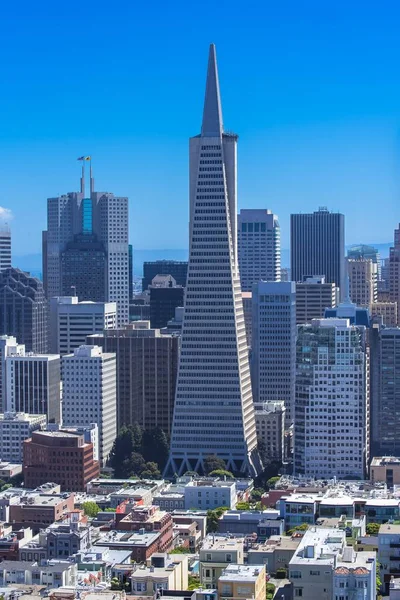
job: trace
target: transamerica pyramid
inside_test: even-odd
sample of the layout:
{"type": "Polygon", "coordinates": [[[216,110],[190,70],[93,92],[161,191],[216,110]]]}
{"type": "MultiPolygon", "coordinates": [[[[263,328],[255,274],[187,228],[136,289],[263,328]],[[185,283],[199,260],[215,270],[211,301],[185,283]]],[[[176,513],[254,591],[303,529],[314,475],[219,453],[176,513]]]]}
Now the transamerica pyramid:
{"type": "Polygon", "coordinates": [[[165,476],[181,475],[187,471],[204,472],[204,458],[214,454],[226,461],[227,469],[236,473],[256,475],[262,470],[258,453],[246,338],[237,254],[237,134],[223,132],[223,124],[215,46],[211,44],[210,49],[201,134],[190,139],[190,241],[189,261],[180,356],[169,462],[165,470],[165,476]]]}

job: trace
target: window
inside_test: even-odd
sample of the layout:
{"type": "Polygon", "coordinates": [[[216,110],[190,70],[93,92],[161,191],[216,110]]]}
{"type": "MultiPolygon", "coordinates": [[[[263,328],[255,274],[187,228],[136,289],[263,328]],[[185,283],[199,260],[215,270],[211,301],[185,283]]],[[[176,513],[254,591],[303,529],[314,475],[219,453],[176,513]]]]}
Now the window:
{"type": "Polygon", "coordinates": [[[303,597],[303,589],[301,588],[294,588],[294,597],[303,597]]]}
{"type": "Polygon", "coordinates": [[[226,554],[226,562],[232,562],[232,554],[226,554]]]}

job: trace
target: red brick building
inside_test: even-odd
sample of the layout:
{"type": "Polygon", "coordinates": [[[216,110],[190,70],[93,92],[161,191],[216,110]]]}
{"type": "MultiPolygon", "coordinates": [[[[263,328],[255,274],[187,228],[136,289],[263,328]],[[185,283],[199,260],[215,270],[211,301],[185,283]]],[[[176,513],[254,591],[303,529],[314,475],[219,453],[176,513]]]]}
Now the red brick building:
{"type": "Polygon", "coordinates": [[[39,431],[32,433],[32,437],[24,442],[23,471],[25,487],[30,488],[35,488],[49,481],[53,481],[61,486],[61,491],[85,491],[88,482],[99,476],[100,470],[99,462],[93,459],[93,444],[85,442],[83,435],[62,431],[39,431]]]}
{"type": "Polygon", "coordinates": [[[133,509],[128,513],[116,513],[116,524],[115,528],[121,531],[140,531],[160,533],[157,552],[165,552],[169,550],[172,544],[173,538],[173,520],[171,514],[162,510],[157,506],[149,506],[147,507],[138,507],[133,509]]]}

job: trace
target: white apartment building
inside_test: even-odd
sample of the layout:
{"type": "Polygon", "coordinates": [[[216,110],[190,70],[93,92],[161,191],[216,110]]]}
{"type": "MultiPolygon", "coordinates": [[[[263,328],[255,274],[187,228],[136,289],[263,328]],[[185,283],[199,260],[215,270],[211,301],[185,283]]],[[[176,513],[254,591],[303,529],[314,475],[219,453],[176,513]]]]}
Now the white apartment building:
{"type": "Polygon", "coordinates": [[[99,302],[85,301],[79,302],[77,296],[68,296],[66,297],[54,297],[50,299],[50,323],[49,334],[50,352],[62,355],[71,353],[78,347],[86,343],[86,337],[92,334],[101,333],[105,330],[110,329],[115,329],[117,325],[117,306],[116,302],[99,302]]]}
{"type": "Polygon", "coordinates": [[[6,358],[13,355],[25,355],[25,345],[21,344],[18,344],[16,338],[12,336],[2,335],[0,338],[0,412],[5,411],[7,390],[6,377],[6,358]]]}
{"type": "Polygon", "coordinates": [[[233,537],[212,534],[207,536],[204,540],[199,553],[200,571],[200,581],[202,586],[209,589],[214,589],[224,569],[231,564],[244,564],[244,537],[233,537]]]}
{"type": "Polygon", "coordinates": [[[5,270],[3,269],[11,268],[12,264],[11,257],[11,233],[10,228],[5,224],[0,225],[0,271],[5,270]]]}
{"type": "Polygon", "coordinates": [[[47,422],[46,414],[31,415],[23,413],[6,413],[0,413],[0,460],[15,463],[22,463],[23,459],[23,442],[30,437],[32,432],[41,429],[45,429],[47,422]]]}
{"type": "Polygon", "coordinates": [[[82,345],[71,354],[62,356],[63,408],[63,427],[89,425],[97,422],[99,429],[100,462],[104,465],[109,455],[116,436],[116,358],[114,353],[103,353],[99,346],[82,345]]]}
{"type": "Polygon", "coordinates": [[[395,573],[396,575],[399,568],[400,558],[400,525],[396,525],[391,523],[381,524],[378,534],[378,560],[381,567],[381,578],[383,586],[383,592],[388,595],[390,579],[395,573]]]}
{"type": "Polygon", "coordinates": [[[253,307],[252,350],[251,370],[253,394],[255,403],[263,403],[277,400],[284,401],[286,409],[286,426],[290,426],[293,420],[293,414],[295,386],[296,302],[296,287],[294,282],[262,282],[254,285],[252,297],[253,307]]]}
{"type": "Polygon", "coordinates": [[[302,598],[306,600],[376,600],[376,552],[355,552],[352,546],[347,546],[345,531],[334,528],[310,527],[303,537],[289,564],[289,578],[293,586],[293,599],[302,598]]]}
{"type": "Polygon", "coordinates": [[[238,218],[238,242],[239,264],[242,292],[251,292],[253,285],[259,281],[281,281],[281,262],[280,229],[278,217],[269,210],[261,209],[241,209],[238,218]]]}
{"type": "Polygon", "coordinates": [[[347,258],[347,271],[349,283],[349,293],[351,301],[358,306],[371,309],[372,304],[377,301],[378,265],[368,258],[356,258],[358,259],[347,258]]]}
{"type": "Polygon", "coordinates": [[[284,457],[284,452],[285,414],[286,410],[284,401],[272,401],[268,402],[255,404],[255,416],[257,436],[258,440],[264,444],[269,456],[275,460],[282,461],[284,457]]]}
{"type": "Polygon", "coordinates": [[[341,478],[364,479],[369,457],[369,350],[366,344],[366,327],[350,325],[349,319],[332,318],[328,319],[314,319],[311,325],[298,326],[296,365],[296,389],[294,435],[294,473],[316,478],[341,478]]]}
{"type": "Polygon", "coordinates": [[[6,384],[7,388],[5,410],[9,412],[46,415],[49,422],[60,423],[61,413],[60,357],[56,354],[45,354],[24,353],[20,355],[12,355],[6,358],[6,384]]]}
{"type": "Polygon", "coordinates": [[[189,509],[208,510],[223,506],[230,508],[235,508],[237,500],[237,490],[235,481],[190,481],[184,488],[184,503],[185,509],[189,509]]]}
{"type": "Polygon", "coordinates": [[[323,318],[325,313],[325,308],[332,308],[337,307],[339,291],[334,283],[327,283],[324,276],[313,276],[311,277],[305,277],[303,281],[296,283],[296,324],[304,324],[311,323],[313,318],[323,318]]]}

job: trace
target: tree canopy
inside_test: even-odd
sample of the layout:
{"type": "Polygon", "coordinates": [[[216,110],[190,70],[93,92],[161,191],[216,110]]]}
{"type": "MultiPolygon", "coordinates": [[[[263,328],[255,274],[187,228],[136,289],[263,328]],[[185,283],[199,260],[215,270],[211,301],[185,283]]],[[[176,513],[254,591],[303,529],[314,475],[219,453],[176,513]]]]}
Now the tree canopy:
{"type": "Polygon", "coordinates": [[[122,428],[115,440],[109,459],[109,466],[114,469],[114,476],[117,478],[128,478],[133,475],[141,477],[154,478],[159,478],[168,458],[169,448],[167,436],[161,428],[155,428],[151,430],[142,431],[138,424],[134,424],[122,428]]]}

